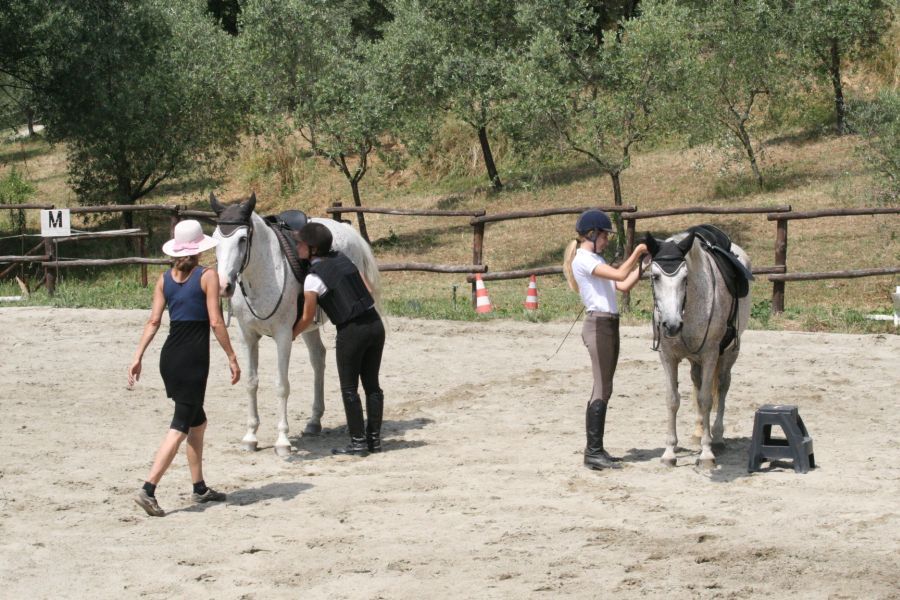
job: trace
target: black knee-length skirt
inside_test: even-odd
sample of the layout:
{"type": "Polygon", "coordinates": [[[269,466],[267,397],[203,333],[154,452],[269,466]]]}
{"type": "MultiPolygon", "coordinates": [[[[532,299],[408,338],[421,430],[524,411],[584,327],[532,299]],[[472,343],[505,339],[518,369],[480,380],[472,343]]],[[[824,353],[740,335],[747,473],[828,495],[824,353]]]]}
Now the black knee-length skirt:
{"type": "Polygon", "coordinates": [[[162,349],[160,357],[160,372],[166,388],[167,395],[177,403],[203,404],[209,369],[209,333],[210,327],[208,321],[173,321],[170,325],[169,334],[162,349]]]}

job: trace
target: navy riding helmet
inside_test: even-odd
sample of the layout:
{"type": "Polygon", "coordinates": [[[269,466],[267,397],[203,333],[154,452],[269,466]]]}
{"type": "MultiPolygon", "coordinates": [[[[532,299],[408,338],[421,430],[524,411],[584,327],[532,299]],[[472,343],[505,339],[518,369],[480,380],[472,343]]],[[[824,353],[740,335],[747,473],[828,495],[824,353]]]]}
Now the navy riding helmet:
{"type": "Polygon", "coordinates": [[[577,220],[575,227],[577,234],[584,235],[593,230],[612,232],[614,231],[611,221],[607,214],[600,210],[596,209],[591,209],[582,213],[577,220]]]}

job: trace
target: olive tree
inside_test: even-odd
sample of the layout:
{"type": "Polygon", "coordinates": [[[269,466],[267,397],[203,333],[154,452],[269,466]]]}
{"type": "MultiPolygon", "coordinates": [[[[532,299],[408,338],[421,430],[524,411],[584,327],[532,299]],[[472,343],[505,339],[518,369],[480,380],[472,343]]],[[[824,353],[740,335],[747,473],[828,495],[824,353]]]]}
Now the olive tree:
{"type": "MultiPolygon", "coordinates": [[[[669,2],[642,2],[642,16],[622,22],[619,35],[600,38],[592,34],[595,14],[584,2],[571,1],[566,3],[534,3],[518,17],[534,31],[528,51],[511,68],[510,80],[518,82],[517,101],[507,120],[517,121],[513,128],[532,131],[532,137],[552,135],[572,151],[589,159],[600,173],[610,176],[615,205],[623,205],[621,175],[630,165],[634,147],[662,128],[671,128],[673,120],[682,118],[683,105],[678,94],[692,55],[687,9],[669,2]]],[[[620,214],[614,217],[619,232],[618,253],[624,244],[624,231],[620,214]]]]}
{"type": "Polygon", "coordinates": [[[885,32],[889,29],[893,16],[890,0],[791,0],[787,5],[786,18],[782,22],[782,29],[792,44],[794,54],[808,70],[820,77],[827,78],[832,88],[835,117],[835,128],[838,134],[846,133],[847,128],[842,65],[848,60],[857,58],[873,51],[880,46],[885,32]]]}
{"type": "MultiPolygon", "coordinates": [[[[54,58],[49,66],[41,98],[49,140],[67,143],[69,180],[81,202],[113,201],[122,204],[134,204],[164,181],[194,173],[198,167],[210,164],[236,142],[243,106],[232,60],[231,40],[196,3],[155,0],[136,3],[123,0],[78,0],[68,3],[61,17],[67,24],[54,35],[54,58]]],[[[131,213],[125,213],[125,226],[131,226],[131,213]]]]}

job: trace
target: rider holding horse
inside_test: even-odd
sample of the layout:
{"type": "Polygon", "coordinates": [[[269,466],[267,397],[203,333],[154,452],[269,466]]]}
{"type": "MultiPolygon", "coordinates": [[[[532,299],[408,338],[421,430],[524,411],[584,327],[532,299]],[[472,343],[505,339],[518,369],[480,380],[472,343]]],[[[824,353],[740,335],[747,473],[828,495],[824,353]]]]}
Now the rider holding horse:
{"type": "Polygon", "coordinates": [[[601,255],[608,245],[613,229],[610,219],[604,212],[594,209],[586,211],[579,216],[575,227],[578,237],[570,243],[565,252],[564,271],[569,286],[580,294],[587,314],[582,331],[582,339],[590,354],[593,374],[593,388],[587,405],[585,422],[587,443],[584,454],[584,465],[590,469],[620,468],[619,459],[613,457],[604,449],[603,440],[608,403],[612,393],[614,376],[619,354],[619,320],[616,291],[628,292],[637,284],[641,273],[639,261],[647,251],[646,245],[639,243],[630,256],[617,267],[610,266],[601,255]]]}
{"type": "Polygon", "coordinates": [[[312,324],[319,304],[336,327],[336,357],[342,397],[351,441],[346,448],[334,449],[332,453],[364,456],[370,452],[381,452],[381,430],[384,396],[379,384],[379,373],[385,339],[385,329],[376,309],[371,286],[350,259],[340,253],[331,251],[333,236],[327,227],[315,221],[304,226],[296,236],[299,258],[311,260],[310,271],[304,282],[304,303],[302,316],[293,329],[294,338],[312,324]],[[358,387],[360,379],[366,395],[366,413],[369,420],[364,423],[363,409],[358,387]]]}

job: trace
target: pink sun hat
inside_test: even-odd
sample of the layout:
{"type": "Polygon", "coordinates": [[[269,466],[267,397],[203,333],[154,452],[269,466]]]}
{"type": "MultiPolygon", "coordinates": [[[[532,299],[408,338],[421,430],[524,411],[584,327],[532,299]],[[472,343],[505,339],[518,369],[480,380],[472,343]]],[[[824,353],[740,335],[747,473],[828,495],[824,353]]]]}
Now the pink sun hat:
{"type": "Polygon", "coordinates": [[[204,234],[199,222],[193,219],[181,221],[176,224],[174,231],[174,238],[163,245],[162,250],[165,254],[174,257],[181,257],[199,254],[217,245],[218,241],[211,237],[204,234]]]}

